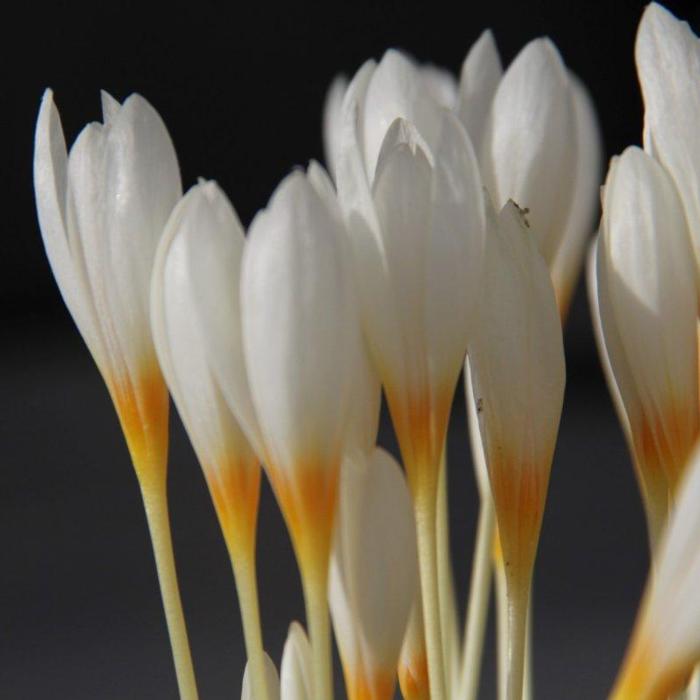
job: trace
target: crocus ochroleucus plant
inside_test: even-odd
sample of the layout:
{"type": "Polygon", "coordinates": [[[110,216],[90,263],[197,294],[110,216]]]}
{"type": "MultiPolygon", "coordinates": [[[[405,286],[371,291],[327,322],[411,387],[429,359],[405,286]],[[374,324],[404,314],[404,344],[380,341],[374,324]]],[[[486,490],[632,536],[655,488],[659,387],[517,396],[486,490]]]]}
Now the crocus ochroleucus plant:
{"type": "Polygon", "coordinates": [[[490,210],[479,320],[468,349],[472,387],[495,507],[509,599],[509,661],[507,699],[514,700],[522,698],[523,666],[527,615],[532,574],[563,401],[565,372],[561,325],[549,272],[523,214],[514,204],[508,203],[498,215],[490,210]]]}
{"type": "Polygon", "coordinates": [[[224,392],[209,365],[201,341],[201,326],[194,303],[193,281],[210,267],[212,254],[225,256],[231,277],[238,280],[244,240],[243,231],[235,212],[222,191],[212,182],[202,182],[190,190],[173,211],[158,250],[152,280],[151,312],[154,339],[164,376],[202,467],[233,566],[240,605],[254,698],[268,699],[255,570],[255,548],[261,471],[260,464],[224,398],[224,392]]]}
{"type": "Polygon", "coordinates": [[[396,671],[403,640],[416,591],[418,578],[418,565],[411,499],[402,469],[389,454],[377,447],[368,457],[358,451],[346,457],[341,474],[339,507],[331,569],[329,602],[345,676],[348,700],[392,700],[396,683],[396,671]]]}
{"type": "Polygon", "coordinates": [[[698,434],[697,307],[691,246],[681,204],[673,183],[662,167],[639,148],[628,149],[612,163],[604,189],[602,226],[597,245],[597,299],[604,347],[624,412],[623,420],[630,437],[652,543],[658,538],[688,458],[698,434]]]}
{"type": "Polygon", "coordinates": [[[664,700],[680,692],[687,683],[695,666],[700,662],[700,604],[698,598],[700,583],[700,507],[700,453],[696,450],[688,462],[687,475],[679,491],[676,506],[669,518],[669,522],[657,549],[654,569],[649,577],[645,594],[625,662],[610,700],[664,700]]]}
{"type": "Polygon", "coordinates": [[[360,69],[346,92],[342,108],[342,141],[335,166],[339,197],[348,227],[365,332],[374,364],[384,387],[414,499],[427,646],[432,697],[436,700],[446,698],[438,599],[436,521],[438,476],[452,397],[464,358],[477,289],[484,237],[484,205],[477,162],[468,135],[457,119],[423,91],[421,73],[401,54],[389,51],[379,65],[369,62],[360,69]]]}
{"type": "Polygon", "coordinates": [[[102,96],[104,123],[90,123],[83,129],[68,155],[59,116],[50,90],[45,91],[36,128],[34,178],[38,216],[47,255],[62,296],[105,381],[121,423],[141,489],[153,545],[181,696],[193,700],[197,695],[172,552],[166,490],[168,433],[168,396],[152,341],[149,308],[150,276],[156,249],[168,216],[181,195],[180,173],[174,148],[164,124],[152,106],[137,94],[120,104],[105,92],[102,96]]]}

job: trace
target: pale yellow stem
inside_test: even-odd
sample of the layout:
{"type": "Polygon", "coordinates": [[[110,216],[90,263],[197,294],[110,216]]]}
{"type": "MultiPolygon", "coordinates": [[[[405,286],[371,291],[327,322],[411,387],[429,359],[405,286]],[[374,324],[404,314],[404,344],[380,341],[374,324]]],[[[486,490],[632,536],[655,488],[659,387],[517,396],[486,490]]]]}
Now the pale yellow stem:
{"type": "Polygon", "coordinates": [[[506,689],[506,700],[523,700],[525,661],[530,585],[528,580],[521,580],[515,577],[507,577],[508,607],[508,634],[507,657],[508,667],[506,689]]]}
{"type": "MultiPolygon", "coordinates": [[[[506,694],[508,670],[508,599],[505,573],[500,556],[494,560],[497,631],[497,663],[498,685],[498,700],[506,700],[506,694]]],[[[495,537],[499,537],[497,531],[495,537]]]]}
{"type": "Polygon", "coordinates": [[[182,607],[178,583],[173,550],[169,519],[166,485],[165,478],[149,480],[141,478],[141,490],[156,563],[157,571],[172,651],[180,696],[181,700],[197,700],[198,695],[187,632],[182,607]]]}
{"type": "Polygon", "coordinates": [[[437,523],[438,569],[438,578],[443,654],[445,665],[444,672],[448,697],[452,698],[456,692],[459,679],[459,640],[458,617],[455,596],[454,580],[450,552],[450,543],[447,464],[446,455],[446,449],[444,449],[442,459],[438,484],[437,523]]]}
{"type": "Polygon", "coordinates": [[[473,560],[469,598],[465,623],[464,646],[460,687],[460,700],[475,700],[478,694],[485,632],[490,598],[493,542],[495,527],[495,511],[492,499],[490,495],[481,502],[473,560]]]}
{"type": "Polygon", "coordinates": [[[422,595],[431,700],[448,700],[445,689],[444,662],[441,629],[437,558],[436,520],[437,516],[437,489],[435,484],[432,488],[428,487],[430,479],[421,482],[415,493],[414,502],[416,521],[421,590],[422,595]]]}
{"type": "Polygon", "coordinates": [[[333,681],[331,635],[330,621],[327,600],[328,576],[328,565],[324,567],[318,566],[309,567],[306,571],[302,571],[302,581],[303,585],[309,634],[312,650],[312,659],[314,686],[314,700],[333,700],[333,681]]]}
{"type": "Polygon", "coordinates": [[[270,690],[267,686],[267,678],[265,666],[265,657],[261,629],[255,555],[254,546],[231,555],[231,560],[238,596],[245,643],[254,697],[269,700],[270,696],[270,690]]]}

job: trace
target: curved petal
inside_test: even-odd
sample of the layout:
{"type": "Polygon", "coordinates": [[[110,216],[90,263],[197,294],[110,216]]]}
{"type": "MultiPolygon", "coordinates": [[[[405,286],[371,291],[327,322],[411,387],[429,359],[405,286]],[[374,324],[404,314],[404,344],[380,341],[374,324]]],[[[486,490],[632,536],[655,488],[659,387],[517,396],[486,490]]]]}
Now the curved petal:
{"type": "Polygon", "coordinates": [[[498,210],[510,199],[529,211],[529,218],[538,237],[541,252],[547,264],[551,264],[566,224],[573,195],[576,149],[575,114],[567,71],[555,46],[548,39],[539,39],[529,43],[510,65],[497,89],[486,131],[481,160],[485,184],[498,210]]]}
{"type": "Polygon", "coordinates": [[[348,79],[343,75],[338,75],[333,80],[326,94],[323,111],[323,138],[325,159],[330,173],[335,176],[342,140],[342,108],[344,97],[348,87],[348,79]]]}
{"type": "MultiPolygon", "coordinates": [[[[274,663],[266,653],[265,655],[267,682],[267,687],[269,695],[269,700],[280,700],[280,681],[274,663]]],[[[249,677],[250,673],[248,664],[247,663],[244,673],[242,684],[241,700],[258,700],[253,696],[252,689],[252,684],[249,677]]]]}
{"type": "Polygon", "coordinates": [[[491,30],[485,30],[470,49],[461,68],[457,114],[475,146],[477,154],[481,154],[485,127],[494,96],[503,74],[503,70],[495,39],[491,30]]]}
{"type": "Polygon", "coordinates": [[[283,652],[281,668],[281,700],[313,700],[312,687],[313,680],[312,671],[312,654],[309,641],[304,630],[299,623],[293,622],[290,627],[288,635],[283,652]]]}
{"type": "Polygon", "coordinates": [[[671,175],[681,196],[695,253],[696,264],[700,264],[700,139],[697,126],[700,118],[700,40],[693,33],[687,23],[677,20],[667,9],[656,3],[651,3],[646,9],[640,23],[636,46],[636,61],[645,104],[644,146],[647,151],[662,163],[671,175]]]}

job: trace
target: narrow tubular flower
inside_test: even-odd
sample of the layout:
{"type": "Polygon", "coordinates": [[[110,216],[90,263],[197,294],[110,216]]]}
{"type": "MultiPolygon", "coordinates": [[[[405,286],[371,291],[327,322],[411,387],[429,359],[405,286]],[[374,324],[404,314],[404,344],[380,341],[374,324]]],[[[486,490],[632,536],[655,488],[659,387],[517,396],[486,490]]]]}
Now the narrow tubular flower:
{"type": "MultiPolygon", "coordinates": [[[[264,666],[265,670],[266,684],[269,689],[269,694],[268,696],[270,700],[280,700],[286,696],[280,693],[280,680],[274,664],[266,653],[264,656],[264,666]]],[[[246,666],[243,677],[242,684],[241,700],[258,700],[259,696],[254,693],[254,684],[252,680],[251,666],[249,662],[246,666]]],[[[287,700],[291,697],[295,696],[287,696],[287,700]]]]}
{"type": "Polygon", "coordinates": [[[45,91],[36,127],[34,177],[38,216],[47,255],[62,296],[103,377],[117,411],[142,492],[153,545],[179,685],[182,698],[197,698],[197,694],[178,588],[170,535],[166,489],[168,426],[168,394],[158,364],[151,334],[149,307],[149,284],[156,248],[168,216],[181,195],[180,175],[174,148],[164,124],[152,106],[137,94],[120,104],[105,92],[102,96],[104,123],[89,123],[80,134],[68,155],[59,116],[50,90],[45,91]]]}
{"type": "Polygon", "coordinates": [[[280,682],[281,686],[281,700],[314,700],[313,687],[312,658],[312,651],[305,631],[299,623],[294,622],[290,627],[283,651],[280,682]]]}
{"type": "MultiPolygon", "coordinates": [[[[485,125],[481,127],[482,141],[476,142],[485,184],[498,210],[510,199],[529,209],[529,218],[537,235],[540,250],[550,270],[562,318],[566,316],[571,296],[584,258],[586,238],[593,232],[597,193],[601,172],[602,145],[593,106],[584,86],[565,66],[554,44],[549,39],[538,39],[527,44],[509,67],[498,84],[485,125]]],[[[495,47],[487,34],[474,48],[463,68],[463,82],[474,82],[472,63],[490,76],[478,94],[488,97],[500,67],[495,47]]],[[[477,106],[461,115],[471,132],[475,131],[473,112],[481,115],[477,106]]]]}
{"type": "Polygon", "coordinates": [[[698,354],[695,277],[683,209],[672,181],[661,166],[641,150],[633,147],[626,150],[611,166],[604,191],[602,227],[598,244],[597,282],[601,326],[607,354],[625,410],[633,444],[640,485],[647,512],[651,539],[655,540],[666,517],[669,502],[674,496],[688,458],[698,434],[698,354]]]}
{"type": "Polygon", "coordinates": [[[362,67],[349,86],[343,104],[343,143],[337,162],[338,192],[350,233],[364,325],[370,353],[384,387],[414,499],[416,514],[428,651],[434,700],[445,697],[436,576],[436,514],[438,478],[446,428],[455,385],[463,362],[479,277],[484,237],[484,212],[479,171],[469,138],[458,120],[426,93],[421,72],[405,56],[390,51],[376,68],[371,61],[362,67]]]}
{"type": "Polygon", "coordinates": [[[697,127],[700,117],[700,39],[695,36],[687,23],[678,20],[667,10],[657,3],[651,3],[646,9],[640,23],[636,45],[636,63],[645,105],[644,149],[662,164],[670,174],[680,195],[684,209],[695,254],[696,265],[700,265],[700,201],[697,195],[700,185],[700,138],[697,127]]]}
{"type": "Polygon", "coordinates": [[[495,507],[506,574],[509,602],[509,671],[507,697],[511,700],[521,700],[526,623],[531,580],[563,399],[565,372],[561,326],[549,272],[538,250],[535,235],[530,231],[522,212],[512,203],[508,203],[498,216],[490,212],[479,320],[468,349],[474,396],[495,507]]]}
{"type": "Polygon", "coordinates": [[[202,182],[190,190],[173,211],[158,249],[152,278],[151,313],[154,340],[163,373],[203,470],[229,553],[235,576],[255,698],[269,698],[265,683],[265,670],[255,569],[255,548],[261,472],[260,464],[225,400],[220,386],[208,363],[205,351],[200,341],[201,332],[193,280],[199,272],[198,266],[207,267],[212,257],[222,255],[230,262],[230,274],[238,278],[244,241],[243,231],[235,212],[224,194],[214,182],[202,182]]]}
{"type": "Polygon", "coordinates": [[[331,568],[329,598],[334,627],[344,671],[349,700],[393,700],[399,656],[417,587],[418,570],[414,520],[410,494],[401,468],[389,454],[377,447],[368,457],[358,451],[346,457],[341,473],[339,510],[331,568]]]}
{"type": "Polygon", "coordinates": [[[700,536],[700,452],[696,451],[691,456],[677,502],[656,553],[656,566],[650,574],[644,598],[623,667],[611,696],[612,700],[664,700],[682,690],[700,659],[700,607],[697,593],[700,586],[700,558],[697,543],[700,536]]]}

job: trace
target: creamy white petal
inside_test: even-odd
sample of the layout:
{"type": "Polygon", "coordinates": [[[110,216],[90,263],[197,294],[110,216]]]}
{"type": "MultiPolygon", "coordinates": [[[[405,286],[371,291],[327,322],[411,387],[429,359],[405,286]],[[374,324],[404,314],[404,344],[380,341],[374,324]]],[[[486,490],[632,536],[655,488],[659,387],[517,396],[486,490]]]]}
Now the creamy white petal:
{"type": "Polygon", "coordinates": [[[350,375],[352,327],[352,288],[342,254],[340,224],[302,172],[296,171],[284,180],[273,195],[268,208],[257,215],[251,226],[242,261],[241,284],[242,323],[246,366],[253,400],[267,454],[276,469],[287,469],[309,460],[334,461],[344,447],[346,420],[350,406],[350,375]]]}
{"type": "Polygon", "coordinates": [[[213,182],[202,186],[199,198],[206,225],[196,227],[186,239],[191,302],[200,330],[200,343],[225,399],[258,456],[262,458],[264,453],[257,419],[250,392],[244,357],[241,321],[240,288],[241,263],[245,240],[242,226],[235,211],[226,197],[213,182]]]}
{"type": "Polygon", "coordinates": [[[485,30],[470,49],[462,65],[459,86],[459,98],[456,112],[474,144],[478,155],[481,151],[485,126],[495,93],[503,74],[503,70],[495,39],[491,30],[485,30]]]}
{"type": "Polygon", "coordinates": [[[432,146],[437,143],[440,131],[441,115],[441,107],[425,87],[419,67],[407,55],[395,50],[389,50],[385,54],[373,74],[368,85],[364,103],[364,110],[361,116],[364,126],[364,155],[367,172],[371,181],[374,177],[381,147],[388,130],[397,118],[403,118],[415,125],[425,142],[432,146]]]}
{"type": "Polygon", "coordinates": [[[316,162],[311,160],[307,173],[309,182],[324,201],[330,211],[336,212],[344,235],[340,238],[343,249],[342,256],[352,288],[353,300],[349,308],[355,317],[349,325],[353,333],[351,345],[353,362],[351,369],[352,380],[351,389],[354,395],[349,421],[348,444],[368,452],[375,447],[379,424],[379,416],[381,405],[381,384],[370,360],[368,347],[361,327],[360,296],[354,277],[353,255],[352,248],[340,211],[335,190],[327,172],[316,162]]]}
{"type": "Polygon", "coordinates": [[[426,308],[426,262],[431,221],[431,195],[432,171],[429,161],[419,144],[419,137],[410,123],[398,119],[387,134],[386,142],[391,145],[384,147],[378,164],[373,193],[383,243],[384,287],[381,302],[367,308],[368,336],[383,381],[391,390],[401,386],[404,390],[428,386],[427,343],[425,320],[426,308]]]}
{"type": "Polygon", "coordinates": [[[213,181],[194,186],[176,207],[168,223],[156,257],[152,279],[151,312],[154,341],[163,373],[199,459],[209,480],[216,479],[220,469],[229,467],[233,461],[240,469],[255,464],[250,447],[224,398],[222,388],[213,373],[207,357],[197,303],[197,290],[193,283],[193,270],[200,262],[195,259],[208,242],[229,230],[233,213],[226,197],[213,181]]]}
{"type": "Polygon", "coordinates": [[[312,653],[308,638],[303,628],[297,622],[293,622],[290,627],[287,639],[284,647],[281,666],[281,700],[314,700],[312,692],[313,683],[312,668],[312,653]]]}
{"type": "Polygon", "coordinates": [[[576,153],[575,111],[567,71],[555,46],[547,38],[529,42],[509,67],[498,86],[486,130],[481,160],[484,182],[498,210],[511,198],[521,207],[529,209],[529,218],[537,235],[542,254],[548,264],[552,261],[567,222],[573,194],[576,153]]]}
{"type": "Polygon", "coordinates": [[[417,586],[417,556],[412,502],[403,473],[394,459],[384,450],[376,448],[369,458],[359,452],[347,457],[341,473],[340,500],[334,552],[332,560],[329,600],[342,661],[347,675],[350,679],[363,679],[368,685],[393,679],[417,586]]]}
{"type": "Polygon", "coordinates": [[[431,219],[427,242],[425,319],[432,387],[444,391],[444,384],[456,378],[463,364],[479,291],[484,249],[485,229],[484,198],[478,166],[469,137],[455,116],[448,112],[443,117],[441,137],[436,152],[431,195],[431,219]]]}
{"type": "Polygon", "coordinates": [[[637,67],[645,104],[645,118],[644,139],[645,149],[663,164],[670,173],[681,196],[689,226],[697,263],[700,259],[700,135],[697,130],[700,119],[700,40],[695,36],[687,23],[677,20],[667,9],[653,2],[646,9],[639,27],[636,48],[637,67]]]}
{"type": "MultiPolygon", "coordinates": [[[[513,536],[521,538],[521,545],[538,535],[563,401],[565,374],[562,332],[549,272],[538,250],[534,233],[527,227],[521,212],[510,202],[497,217],[490,215],[491,229],[487,237],[479,323],[468,348],[475,403],[478,409],[479,423],[504,550],[513,536]],[[515,534],[503,525],[506,518],[515,527],[515,534]],[[502,512],[503,503],[507,504],[508,512],[502,512]]],[[[519,556],[525,551],[513,551],[505,555],[519,556]]]]}
{"type": "MultiPolygon", "coordinates": [[[[645,415],[646,427],[654,432],[654,439],[668,444],[668,458],[674,463],[664,465],[664,469],[680,469],[698,429],[698,398],[696,300],[695,278],[683,210],[672,182],[661,166],[639,148],[628,148],[611,169],[606,183],[599,269],[599,299],[603,291],[608,293],[611,319],[616,328],[632,381],[645,415]],[[600,267],[604,264],[607,289],[603,290],[600,267]]],[[[635,423],[633,411],[634,396],[627,397],[626,382],[617,381],[634,431],[641,429],[635,423]]],[[[606,343],[609,325],[601,307],[606,343]]],[[[611,354],[611,362],[617,377],[616,359],[611,354]]]]}
{"type": "Polygon", "coordinates": [[[101,90],[100,94],[103,117],[103,123],[107,124],[114,118],[121,108],[121,104],[105,90],[101,90]]]}
{"type": "Polygon", "coordinates": [[[565,317],[576,283],[585,252],[586,242],[594,230],[598,213],[599,186],[601,181],[603,152],[602,139],[599,126],[592,99],[582,82],[574,75],[570,73],[571,88],[574,106],[576,131],[576,161],[573,190],[573,198],[560,242],[550,267],[553,282],[562,317],[565,317]]]}
{"type": "Polygon", "coordinates": [[[335,177],[342,137],[342,121],[343,117],[342,108],[343,102],[348,86],[348,79],[343,75],[338,75],[333,80],[326,94],[323,111],[323,138],[325,159],[330,173],[335,177]]]}
{"type": "Polygon", "coordinates": [[[454,76],[450,71],[439,66],[428,64],[424,64],[419,67],[420,78],[423,84],[424,88],[439,105],[447,109],[453,109],[456,103],[458,91],[457,83],[454,76]]]}
{"type": "MultiPolygon", "coordinates": [[[[268,695],[269,700],[280,700],[280,682],[274,662],[265,654],[266,671],[268,695]]],[[[250,678],[249,664],[246,664],[242,684],[241,700],[259,700],[253,697],[252,684],[250,678]]]]}
{"type": "Polygon", "coordinates": [[[97,364],[104,373],[108,367],[107,352],[83,267],[73,259],[74,254],[68,234],[66,217],[68,164],[67,152],[59,114],[54,103],[52,90],[48,90],[44,93],[36,126],[34,164],[34,184],[39,222],[46,253],[64,301],[97,364]]]}

